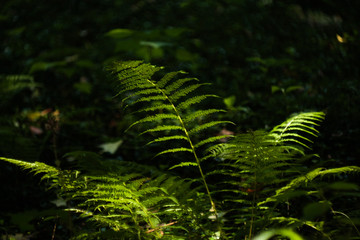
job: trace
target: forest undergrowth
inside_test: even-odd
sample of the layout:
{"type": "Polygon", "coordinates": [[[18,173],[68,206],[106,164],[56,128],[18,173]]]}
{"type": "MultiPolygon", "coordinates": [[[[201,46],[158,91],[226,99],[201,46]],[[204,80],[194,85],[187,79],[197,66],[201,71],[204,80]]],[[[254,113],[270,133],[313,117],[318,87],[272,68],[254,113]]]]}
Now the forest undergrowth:
{"type": "MultiPolygon", "coordinates": [[[[62,215],[53,216],[49,221],[55,221],[52,239],[56,239],[56,222],[67,222],[71,239],[244,239],[248,240],[279,239],[360,239],[359,225],[360,213],[357,203],[359,199],[359,187],[352,177],[360,172],[359,166],[327,167],[326,163],[312,149],[322,122],[326,121],[324,112],[318,111],[296,113],[270,130],[255,130],[234,134],[230,131],[220,131],[230,129],[234,123],[226,118],[225,110],[217,107],[218,95],[207,93],[208,85],[182,71],[165,72],[164,68],[139,61],[125,61],[112,64],[108,69],[114,78],[115,94],[124,112],[133,120],[124,133],[128,137],[135,137],[144,144],[143,148],[154,154],[141,163],[135,162],[130,159],[118,159],[81,149],[69,152],[60,157],[56,151],[56,132],[58,128],[56,114],[52,115],[52,124],[55,164],[17,159],[6,156],[0,157],[3,162],[14,164],[39,176],[42,183],[51,192],[56,195],[62,215]],[[71,160],[71,165],[60,164],[64,159],[71,160]],[[129,134],[134,132],[138,132],[137,137],[129,134]],[[345,200],[348,208],[342,209],[345,200]],[[215,107],[207,107],[213,103],[215,107]]],[[[138,149],[136,154],[142,154],[142,150],[138,149]]]]}

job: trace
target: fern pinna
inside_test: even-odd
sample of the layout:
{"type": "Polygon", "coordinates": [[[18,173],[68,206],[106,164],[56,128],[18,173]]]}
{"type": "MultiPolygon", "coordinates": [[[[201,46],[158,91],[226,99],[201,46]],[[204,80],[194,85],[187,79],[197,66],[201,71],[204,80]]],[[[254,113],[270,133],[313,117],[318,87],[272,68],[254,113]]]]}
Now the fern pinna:
{"type": "Polygon", "coordinates": [[[163,68],[158,67],[139,61],[119,62],[113,66],[113,70],[119,80],[120,86],[119,94],[128,94],[122,101],[127,101],[127,105],[139,105],[144,102],[149,103],[145,106],[141,106],[137,112],[144,112],[147,114],[139,120],[133,123],[129,128],[141,123],[156,123],[156,125],[146,130],[141,134],[157,132],[169,132],[173,134],[156,138],[149,143],[162,142],[164,143],[176,140],[180,140],[184,142],[185,146],[169,148],[157,154],[156,156],[169,153],[186,152],[192,154],[194,161],[186,160],[172,166],[171,169],[178,167],[189,166],[197,167],[211,204],[212,210],[216,212],[214,201],[213,202],[205,176],[200,163],[211,155],[200,157],[198,154],[198,149],[206,144],[215,142],[219,140],[230,136],[225,135],[217,136],[213,136],[203,139],[196,143],[193,140],[195,135],[204,130],[220,124],[227,124],[232,122],[226,121],[207,121],[200,123],[193,123],[199,119],[205,120],[209,115],[225,111],[221,109],[213,109],[199,110],[194,112],[186,110],[192,106],[201,102],[210,97],[218,97],[215,95],[196,95],[189,97],[193,92],[207,83],[198,83],[197,78],[174,78],[178,75],[185,73],[182,71],[166,73],[159,81],[152,78],[155,73],[163,68]]]}

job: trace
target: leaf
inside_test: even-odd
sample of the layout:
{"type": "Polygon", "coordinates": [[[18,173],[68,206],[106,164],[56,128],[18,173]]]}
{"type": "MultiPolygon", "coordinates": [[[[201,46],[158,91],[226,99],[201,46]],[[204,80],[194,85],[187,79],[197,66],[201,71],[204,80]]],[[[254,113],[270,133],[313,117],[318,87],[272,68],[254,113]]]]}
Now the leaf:
{"type": "Polygon", "coordinates": [[[63,66],[67,64],[67,62],[65,61],[58,61],[54,62],[35,62],[31,67],[29,71],[30,74],[32,74],[39,71],[44,71],[54,67],[61,66],[63,66]]]}
{"type": "Polygon", "coordinates": [[[178,71],[174,72],[170,72],[165,74],[165,76],[164,76],[160,79],[161,80],[157,82],[157,86],[160,88],[164,88],[168,82],[172,80],[176,75],[180,74],[184,74],[187,72],[181,71],[178,71]]]}
{"type": "Polygon", "coordinates": [[[158,126],[154,128],[150,129],[147,130],[141,133],[141,135],[149,132],[155,132],[164,131],[168,131],[179,130],[184,131],[184,128],[180,126],[174,125],[161,125],[163,126],[158,126]]]}
{"type": "Polygon", "coordinates": [[[166,93],[169,94],[175,90],[181,89],[179,88],[182,86],[187,82],[195,80],[198,81],[196,78],[181,78],[183,79],[179,79],[174,82],[166,87],[165,90],[166,93]]]}
{"type": "Polygon", "coordinates": [[[195,127],[190,130],[189,133],[191,135],[205,129],[212,127],[216,125],[223,124],[231,124],[236,125],[232,122],[228,121],[211,121],[213,122],[209,122],[195,127]]]}
{"type": "Polygon", "coordinates": [[[61,197],[60,197],[56,199],[51,201],[49,201],[57,206],[55,207],[60,207],[67,206],[67,204],[66,200],[65,200],[61,197]]]}
{"type": "Polygon", "coordinates": [[[172,46],[173,44],[167,42],[153,41],[140,41],[140,45],[146,46],[154,48],[159,48],[167,46],[172,46]]]}
{"type": "Polygon", "coordinates": [[[197,84],[191,85],[187,87],[181,89],[177,91],[172,95],[170,97],[171,101],[175,102],[182,97],[183,97],[194,91],[201,86],[206,85],[210,85],[206,83],[202,83],[204,84],[197,84]]]}
{"type": "Polygon", "coordinates": [[[219,109],[209,109],[205,110],[200,110],[195,112],[190,115],[187,116],[184,120],[184,122],[189,122],[195,119],[200,117],[204,117],[211,114],[221,112],[226,112],[225,110],[219,109]]]}
{"type": "Polygon", "coordinates": [[[121,39],[126,38],[134,34],[134,31],[132,30],[126,29],[122,29],[118,28],[116,29],[110,30],[109,32],[105,33],[105,36],[109,36],[109,37],[117,39],[121,39]]]}
{"type": "Polygon", "coordinates": [[[168,149],[157,154],[154,156],[156,157],[160,155],[166,154],[168,153],[183,152],[191,152],[192,154],[193,150],[192,149],[186,148],[180,147],[182,148],[178,148],[168,149]]]}
{"type": "Polygon", "coordinates": [[[194,147],[197,148],[205,144],[215,142],[222,139],[226,138],[230,138],[234,136],[230,135],[222,135],[220,136],[216,136],[205,139],[196,144],[194,147]]]}
{"type": "Polygon", "coordinates": [[[204,100],[208,98],[209,97],[214,97],[219,98],[219,96],[210,94],[209,95],[205,95],[195,96],[186,100],[182,102],[177,105],[177,109],[182,110],[187,108],[192,105],[199,103],[204,100]]]}
{"type": "Polygon", "coordinates": [[[114,154],[121,145],[123,142],[123,140],[119,139],[121,140],[115,141],[117,142],[112,142],[104,143],[100,145],[99,144],[99,148],[101,148],[103,152],[107,152],[111,154],[114,154]]]}
{"type": "Polygon", "coordinates": [[[274,229],[272,230],[268,230],[256,236],[253,240],[268,240],[272,238],[273,236],[280,235],[280,236],[289,238],[291,240],[304,240],[301,236],[296,233],[291,229],[274,229]]]}
{"type": "Polygon", "coordinates": [[[169,170],[171,170],[175,168],[181,167],[185,167],[192,166],[197,167],[198,165],[197,163],[191,162],[182,162],[182,163],[175,165],[169,168],[169,170]]]}
{"type": "Polygon", "coordinates": [[[148,143],[149,144],[156,142],[161,142],[173,140],[179,140],[179,139],[183,140],[188,141],[188,138],[184,136],[180,135],[173,135],[175,136],[170,136],[160,137],[155,139],[148,143]]]}
{"type": "Polygon", "coordinates": [[[154,115],[151,115],[135,122],[136,123],[131,124],[129,128],[127,129],[129,129],[135,125],[140,124],[138,123],[152,122],[165,119],[178,119],[178,116],[173,114],[158,114],[154,115]]]}
{"type": "Polygon", "coordinates": [[[232,95],[233,96],[228,97],[223,100],[224,102],[224,103],[228,109],[234,109],[234,105],[236,101],[236,96],[232,95]]]}

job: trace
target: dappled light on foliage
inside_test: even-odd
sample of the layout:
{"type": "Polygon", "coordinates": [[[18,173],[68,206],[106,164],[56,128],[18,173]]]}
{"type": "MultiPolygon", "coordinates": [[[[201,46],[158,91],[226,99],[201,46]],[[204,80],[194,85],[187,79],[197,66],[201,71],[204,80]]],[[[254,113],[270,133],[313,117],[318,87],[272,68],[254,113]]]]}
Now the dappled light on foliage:
{"type": "Polygon", "coordinates": [[[0,5],[0,178],[1,182],[0,239],[256,239],[360,239],[359,149],[360,127],[359,14],[360,2],[344,0],[310,1],[240,0],[208,1],[184,0],[165,1],[153,0],[110,1],[65,1],[3,0],[0,5]]]}

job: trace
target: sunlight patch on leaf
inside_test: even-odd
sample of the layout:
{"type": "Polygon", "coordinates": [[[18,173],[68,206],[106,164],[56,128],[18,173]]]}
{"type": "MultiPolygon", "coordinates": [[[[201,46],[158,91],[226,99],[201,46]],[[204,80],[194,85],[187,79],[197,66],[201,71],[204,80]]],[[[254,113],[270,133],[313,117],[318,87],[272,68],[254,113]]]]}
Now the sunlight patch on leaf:
{"type": "Polygon", "coordinates": [[[98,147],[102,149],[102,152],[106,152],[112,154],[114,154],[121,145],[122,145],[123,141],[122,139],[119,140],[115,142],[112,142],[104,143],[98,146],[98,147]]]}

